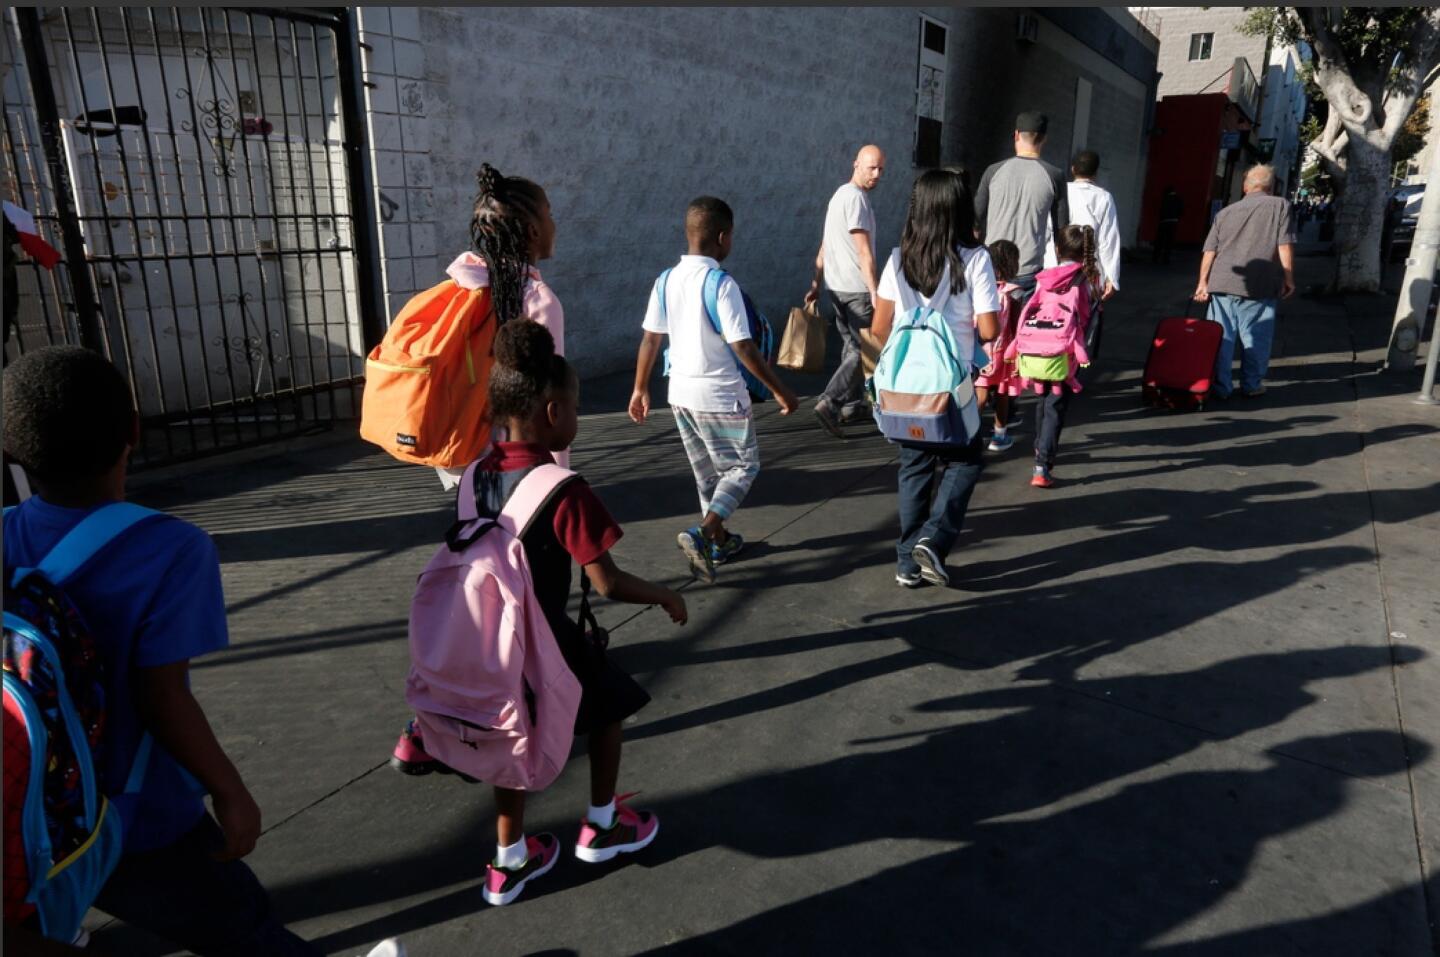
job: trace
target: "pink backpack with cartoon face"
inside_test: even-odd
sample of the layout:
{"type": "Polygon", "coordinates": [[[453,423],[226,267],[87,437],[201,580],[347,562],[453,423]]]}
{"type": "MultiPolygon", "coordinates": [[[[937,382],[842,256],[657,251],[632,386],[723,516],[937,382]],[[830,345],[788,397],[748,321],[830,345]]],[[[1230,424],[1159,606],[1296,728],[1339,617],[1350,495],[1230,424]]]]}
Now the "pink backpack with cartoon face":
{"type": "Polygon", "coordinates": [[[541,790],[556,779],[569,757],[581,693],[579,682],[569,669],[537,599],[521,538],[530,524],[574,473],[551,463],[537,467],[522,479],[497,517],[480,516],[472,493],[478,463],[472,463],[461,480],[458,523],[419,577],[411,607],[409,637],[412,665],[406,684],[406,700],[414,710],[428,754],[455,770],[499,787],[521,790],[541,790]]]}

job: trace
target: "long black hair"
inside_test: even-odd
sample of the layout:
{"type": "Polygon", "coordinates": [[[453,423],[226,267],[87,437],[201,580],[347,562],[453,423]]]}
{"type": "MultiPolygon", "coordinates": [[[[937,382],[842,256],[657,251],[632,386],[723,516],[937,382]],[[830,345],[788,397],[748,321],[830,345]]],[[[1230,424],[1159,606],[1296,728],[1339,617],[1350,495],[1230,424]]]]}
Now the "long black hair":
{"type": "Polygon", "coordinates": [[[935,294],[948,262],[952,295],[965,289],[965,267],[958,250],[976,246],[973,200],[962,175],[946,170],[930,170],[921,174],[914,183],[901,242],[901,267],[910,286],[928,298],[935,294]]]}
{"type": "Polygon", "coordinates": [[[504,176],[486,162],[477,174],[478,189],[470,230],[473,249],[486,263],[489,274],[492,302],[499,323],[505,323],[522,315],[524,287],[530,263],[530,225],[539,225],[545,194],[539,185],[525,178],[504,176]]]}

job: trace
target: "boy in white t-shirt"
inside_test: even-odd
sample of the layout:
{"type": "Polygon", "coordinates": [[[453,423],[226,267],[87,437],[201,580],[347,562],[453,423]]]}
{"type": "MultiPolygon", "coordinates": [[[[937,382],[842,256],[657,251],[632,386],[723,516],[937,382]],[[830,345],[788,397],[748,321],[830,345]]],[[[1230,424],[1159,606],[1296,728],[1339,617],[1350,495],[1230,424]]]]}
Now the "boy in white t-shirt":
{"type": "Polygon", "coordinates": [[[653,287],[645,317],[629,414],[635,423],[644,423],[650,411],[649,380],[664,337],[670,338],[668,398],[695,477],[701,504],[702,522],[678,534],[678,542],[696,576],[713,583],[715,566],[734,556],[744,544],[741,537],[726,530],[725,523],[739,506],[759,472],[759,456],[750,398],[741,373],[741,364],[773,392],[783,415],[794,411],[798,400],[765,360],[752,339],[741,289],[728,274],[720,281],[716,297],[717,333],[704,306],[704,280],[729,255],[733,240],[733,213],[727,204],[716,197],[702,196],[690,202],[686,217],[687,254],[668,273],[661,298],[661,282],[653,287]]]}

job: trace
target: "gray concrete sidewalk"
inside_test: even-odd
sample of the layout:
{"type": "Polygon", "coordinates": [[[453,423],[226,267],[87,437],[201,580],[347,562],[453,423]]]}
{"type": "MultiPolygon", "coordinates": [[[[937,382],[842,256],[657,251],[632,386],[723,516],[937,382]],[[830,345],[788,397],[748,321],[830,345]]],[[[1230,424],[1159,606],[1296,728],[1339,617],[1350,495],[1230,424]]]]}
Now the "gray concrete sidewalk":
{"type": "MultiPolygon", "coordinates": [[[[1133,263],[1109,316],[1096,381],[1076,400],[1050,492],[1028,488],[1031,409],[1014,450],[991,458],[952,562],[953,588],[904,591],[893,585],[895,455],[873,431],[834,441],[809,416],[760,415],[763,474],[733,526],[753,543],[713,586],[687,586],[692,621],[678,629],[656,611],[605,604],[613,654],[655,697],[628,729],[621,784],[663,819],[657,844],[632,860],[591,867],[568,857],[510,908],[487,908],[479,887],[494,842],[489,791],[447,778],[406,779],[383,766],[404,719],[405,627],[411,585],[450,521],[448,500],[431,471],[402,465],[354,439],[291,446],[275,455],[140,478],[136,498],[202,524],[220,546],[234,646],[195,665],[195,690],[266,813],[266,832],[251,860],[287,922],[333,954],[358,954],[380,937],[402,935],[412,955],[705,953],[1280,954],[1432,954],[1440,805],[1440,627],[1440,413],[1409,402],[1419,383],[1376,375],[1392,300],[1296,299],[1284,305],[1269,395],[1179,416],[1140,408],[1138,378],[1155,320],[1178,311],[1194,280],[1189,263],[1164,271],[1133,263]]],[[[624,376],[589,385],[575,462],[627,529],[614,554],[624,568],[677,585],[685,579],[673,536],[696,508],[683,452],[666,415],[637,428],[622,413],[624,376]]],[[[532,800],[528,824],[572,842],[587,796],[583,753],[555,786],[532,800]]],[[[108,925],[95,939],[117,953],[166,953],[134,930],[108,925]]],[[[1301,287],[1321,281],[1324,259],[1304,257],[1301,287]]],[[[813,396],[823,379],[798,380],[813,396]]]]}

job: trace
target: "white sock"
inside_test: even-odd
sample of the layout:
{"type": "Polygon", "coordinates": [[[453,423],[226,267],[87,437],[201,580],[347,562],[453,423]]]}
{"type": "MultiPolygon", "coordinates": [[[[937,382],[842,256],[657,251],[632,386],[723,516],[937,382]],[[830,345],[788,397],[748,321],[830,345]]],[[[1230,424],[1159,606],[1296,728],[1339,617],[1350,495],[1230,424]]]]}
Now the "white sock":
{"type": "Polygon", "coordinates": [[[613,797],[608,803],[602,806],[596,806],[592,805],[587,808],[586,819],[591,823],[602,829],[607,829],[613,826],[616,812],[615,801],[613,797]]]}
{"type": "Polygon", "coordinates": [[[522,834],[517,842],[509,846],[502,846],[497,844],[497,852],[495,860],[495,866],[505,869],[516,869],[524,865],[528,857],[525,836],[522,834]]]}

